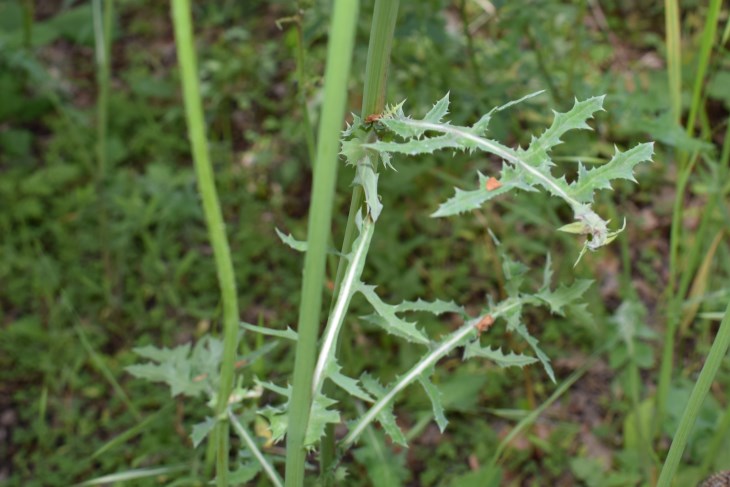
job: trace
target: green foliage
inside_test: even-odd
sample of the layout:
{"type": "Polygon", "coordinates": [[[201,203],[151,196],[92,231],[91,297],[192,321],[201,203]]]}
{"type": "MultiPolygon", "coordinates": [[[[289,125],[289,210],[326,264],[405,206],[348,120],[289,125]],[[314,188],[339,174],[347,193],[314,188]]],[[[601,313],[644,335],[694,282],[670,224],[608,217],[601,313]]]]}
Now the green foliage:
{"type": "MultiPolygon", "coordinates": [[[[381,140],[389,136],[383,133],[380,140],[371,143],[357,134],[362,124],[358,117],[344,135],[349,138],[342,152],[350,163],[359,167],[372,167],[373,156],[368,153],[368,148],[389,160],[391,152],[409,155],[430,154],[438,150],[448,149],[472,152],[477,149],[494,155],[505,161],[495,187],[490,187],[485,176],[479,172],[479,188],[471,191],[457,190],[456,195],[442,205],[433,215],[439,217],[455,215],[478,208],[485,202],[512,189],[534,191],[540,188],[568,203],[574,212],[576,223],[562,230],[587,236],[581,255],[587,250],[595,250],[611,242],[620,231],[608,231],[608,222],[597,215],[588,203],[592,203],[596,190],[611,189],[611,180],[624,179],[634,181],[633,170],[637,164],[650,160],[653,153],[653,144],[641,144],[623,154],[617,149],[613,158],[606,165],[588,171],[579,163],[577,180],[569,184],[563,176],[555,176],[551,171],[555,165],[550,158],[550,150],[562,142],[561,138],[571,130],[590,129],[587,121],[602,108],[604,97],[594,97],[580,102],[576,100],[574,106],[566,113],[556,113],[552,125],[538,137],[533,137],[527,149],[514,150],[495,141],[484,137],[493,113],[522,100],[499,107],[484,115],[472,126],[457,126],[441,120],[448,112],[449,100],[448,93],[420,120],[408,117],[403,113],[402,104],[389,108],[376,123],[401,140],[397,141],[381,140]]],[[[370,186],[377,184],[377,174],[368,178],[370,186]]],[[[376,207],[377,215],[382,208],[376,207]]]]}

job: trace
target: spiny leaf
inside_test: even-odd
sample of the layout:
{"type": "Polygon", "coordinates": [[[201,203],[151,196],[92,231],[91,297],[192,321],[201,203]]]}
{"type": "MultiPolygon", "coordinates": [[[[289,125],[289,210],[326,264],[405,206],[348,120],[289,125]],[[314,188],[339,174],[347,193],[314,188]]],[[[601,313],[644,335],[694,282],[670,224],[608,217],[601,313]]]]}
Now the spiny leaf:
{"type": "MultiPolygon", "coordinates": [[[[338,402],[322,394],[317,394],[314,398],[312,404],[307,431],[305,437],[304,446],[308,448],[313,447],[319,440],[324,433],[327,424],[340,422],[339,411],[328,409],[338,402]]],[[[258,412],[268,419],[273,442],[278,442],[285,436],[288,429],[288,414],[289,402],[280,406],[266,406],[258,412]]],[[[291,385],[286,390],[286,396],[291,397],[291,385]]],[[[261,383],[266,387],[274,384],[268,383],[261,383]]]]}
{"type": "Polygon", "coordinates": [[[450,102],[449,101],[449,92],[443,98],[436,102],[430,111],[425,115],[424,120],[430,122],[435,123],[439,123],[442,119],[448,112],[450,102]]]}
{"type": "Polygon", "coordinates": [[[321,394],[317,394],[312,404],[307,431],[305,437],[304,446],[309,448],[314,447],[325,433],[326,424],[336,424],[340,422],[340,416],[337,410],[327,409],[338,402],[321,394]]]}
{"type": "Polygon", "coordinates": [[[590,130],[590,126],[585,122],[592,117],[595,112],[603,110],[603,103],[605,95],[601,96],[593,97],[583,101],[575,100],[574,106],[567,112],[563,113],[555,112],[554,120],[551,126],[539,137],[532,140],[527,150],[520,154],[521,158],[532,165],[538,165],[549,159],[548,152],[555,146],[562,143],[561,137],[568,131],[576,129],[586,129],[590,130]]]}
{"type": "Polygon", "coordinates": [[[305,241],[296,240],[291,234],[285,234],[275,227],[275,231],[280,240],[291,248],[297,251],[302,252],[307,252],[307,242],[305,241]]]}
{"type": "Polygon", "coordinates": [[[433,411],[435,420],[442,434],[448,423],[444,413],[444,409],[441,401],[442,395],[439,389],[431,382],[430,378],[433,374],[434,370],[432,366],[421,374],[418,379],[428,396],[432,404],[433,411]]]}
{"type": "Polygon", "coordinates": [[[591,285],[593,281],[585,279],[578,279],[570,285],[561,285],[557,290],[553,291],[545,289],[534,295],[545,302],[549,306],[552,313],[564,315],[564,307],[579,299],[591,285]]]}
{"type": "MultiPolygon", "coordinates": [[[[383,408],[376,416],[378,422],[382,425],[384,430],[391,438],[393,442],[401,445],[407,448],[407,440],[398,426],[392,411],[393,405],[391,402],[387,407],[383,408]]],[[[378,380],[366,373],[361,376],[361,381],[366,390],[377,399],[382,398],[388,391],[381,385],[378,380]]]]}
{"type": "Polygon", "coordinates": [[[206,383],[202,380],[196,381],[193,372],[192,362],[189,356],[190,343],[173,349],[161,349],[151,346],[132,349],[139,355],[156,361],[160,364],[139,364],[126,367],[127,371],[136,377],[155,382],[166,382],[170,387],[172,397],[182,394],[193,397],[203,393],[206,389],[206,383]]]}
{"type": "Polygon", "coordinates": [[[266,327],[262,327],[243,322],[240,322],[240,326],[245,329],[250,331],[264,335],[270,336],[274,336],[294,341],[298,341],[298,336],[296,332],[288,326],[285,330],[280,330],[266,327]]]}
{"type": "MultiPolygon", "coordinates": [[[[372,143],[366,144],[366,147],[382,153],[399,153],[407,155],[411,155],[430,154],[436,151],[449,148],[456,149],[463,149],[463,143],[452,136],[445,135],[419,139],[413,138],[406,142],[382,141],[377,141],[372,143]]],[[[397,121],[388,122],[388,127],[396,125],[410,126],[410,123],[401,123],[397,121]]]]}
{"type": "Polygon", "coordinates": [[[633,174],[634,168],[637,164],[651,160],[653,153],[653,143],[645,143],[621,153],[616,147],[615,154],[610,162],[591,170],[586,170],[581,163],[578,169],[579,177],[570,187],[570,194],[579,201],[589,203],[593,201],[595,191],[602,189],[611,189],[610,181],[614,179],[624,179],[636,182],[633,174]]]}
{"type": "Polygon", "coordinates": [[[354,184],[359,184],[364,189],[365,198],[369,213],[374,222],[377,220],[382,210],[383,206],[379,198],[377,191],[379,174],[375,172],[370,163],[360,163],[357,167],[354,184]]]}
{"type": "Polygon", "coordinates": [[[546,372],[550,378],[555,384],[556,381],[554,372],[550,363],[550,358],[542,351],[538,345],[539,341],[530,334],[527,328],[524,324],[520,324],[515,329],[520,336],[525,340],[534,351],[546,372]]]}
{"type": "Polygon", "coordinates": [[[476,339],[465,346],[464,359],[475,357],[486,358],[491,360],[502,368],[513,366],[523,367],[534,363],[539,360],[534,357],[528,356],[511,352],[506,356],[500,348],[493,349],[490,347],[481,347],[476,339]]]}
{"type": "Polygon", "coordinates": [[[373,398],[364,391],[360,386],[358,380],[350,377],[348,377],[341,373],[341,367],[333,360],[328,363],[327,370],[327,377],[331,380],[338,386],[352,396],[367,402],[373,402],[373,398]]]}
{"type": "Polygon", "coordinates": [[[456,313],[462,315],[467,314],[463,307],[458,305],[453,301],[448,302],[440,300],[436,300],[429,302],[419,299],[416,301],[405,301],[395,306],[397,312],[406,312],[410,311],[417,312],[419,311],[431,313],[435,315],[440,315],[446,313],[456,313]]]}
{"type": "Polygon", "coordinates": [[[421,331],[416,328],[415,323],[406,321],[400,318],[396,315],[397,307],[385,303],[379,298],[375,292],[375,286],[369,286],[359,282],[356,290],[362,293],[374,309],[377,315],[380,319],[371,319],[372,322],[384,328],[387,332],[406,339],[412,342],[424,344],[428,344],[429,340],[421,331]]]}
{"type": "Polygon", "coordinates": [[[456,194],[451,198],[439,206],[438,210],[431,215],[433,217],[443,217],[455,215],[476,209],[480,207],[488,200],[506,193],[513,189],[517,185],[511,181],[500,181],[503,185],[496,189],[490,191],[485,188],[488,177],[478,171],[479,184],[477,190],[465,191],[455,187],[456,194]]]}

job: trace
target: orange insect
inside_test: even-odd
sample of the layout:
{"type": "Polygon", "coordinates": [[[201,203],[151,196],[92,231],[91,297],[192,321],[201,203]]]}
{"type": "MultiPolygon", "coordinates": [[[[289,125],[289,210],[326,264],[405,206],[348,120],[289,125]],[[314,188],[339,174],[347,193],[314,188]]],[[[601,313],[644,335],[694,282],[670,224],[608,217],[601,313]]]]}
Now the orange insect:
{"type": "Polygon", "coordinates": [[[493,177],[489,177],[487,181],[485,186],[487,191],[492,191],[497,189],[501,187],[503,185],[500,181],[493,177]]]}
{"type": "Polygon", "coordinates": [[[486,314],[475,326],[475,327],[480,335],[491,327],[495,321],[494,317],[490,314],[486,314]]]}
{"type": "Polygon", "coordinates": [[[366,117],[365,120],[366,123],[373,123],[382,118],[382,114],[371,114],[366,117]]]}

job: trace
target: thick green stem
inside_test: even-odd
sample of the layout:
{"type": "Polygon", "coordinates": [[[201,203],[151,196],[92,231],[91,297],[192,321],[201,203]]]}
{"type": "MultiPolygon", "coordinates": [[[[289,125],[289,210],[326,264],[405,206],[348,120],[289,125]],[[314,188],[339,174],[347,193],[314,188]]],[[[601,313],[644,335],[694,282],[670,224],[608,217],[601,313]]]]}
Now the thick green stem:
{"type": "Polygon", "coordinates": [[[312,380],[320,318],[327,243],[330,233],[331,218],[338,161],[339,137],[345,110],[347,86],[351,61],[359,2],[355,0],[341,0],[334,3],[334,10],[331,23],[325,75],[325,93],[317,138],[318,142],[308,226],[308,250],[306,254],[299,315],[298,334],[292,395],[289,411],[285,485],[289,487],[302,486],[304,482],[304,467],[306,450],[304,444],[312,400],[312,380]]]}
{"type": "Polygon", "coordinates": [[[695,384],[677,430],[657,483],[657,487],[669,487],[679,464],[693,426],[699,414],[701,406],[708,392],[722,361],[727,353],[730,342],[730,305],[728,305],[723,319],[706,361],[695,384]]]}
{"type": "MultiPolygon", "coordinates": [[[[365,80],[361,112],[362,117],[366,117],[371,114],[379,114],[384,110],[390,56],[399,5],[399,0],[376,0],[374,7],[365,72],[365,80]]],[[[356,215],[361,210],[364,194],[361,186],[357,185],[353,190],[345,232],[341,249],[343,255],[349,253],[356,236],[356,215]]],[[[325,436],[321,443],[321,471],[327,471],[336,457],[334,430],[334,425],[328,425],[325,436]]],[[[334,285],[334,290],[331,307],[335,304],[347,264],[343,259],[339,259],[334,285]]]]}
{"type": "Polygon", "coordinates": [[[191,22],[190,4],[189,0],[172,0],[171,5],[188,131],[201,198],[210,241],[212,246],[223,306],[223,335],[224,347],[220,378],[220,382],[215,409],[219,422],[211,439],[217,446],[217,486],[228,487],[228,449],[229,423],[226,415],[228,400],[233,384],[236,353],[239,328],[238,323],[239,317],[236,287],[232,261],[221,210],[215,186],[213,169],[210,161],[206,136],[191,22]]]}

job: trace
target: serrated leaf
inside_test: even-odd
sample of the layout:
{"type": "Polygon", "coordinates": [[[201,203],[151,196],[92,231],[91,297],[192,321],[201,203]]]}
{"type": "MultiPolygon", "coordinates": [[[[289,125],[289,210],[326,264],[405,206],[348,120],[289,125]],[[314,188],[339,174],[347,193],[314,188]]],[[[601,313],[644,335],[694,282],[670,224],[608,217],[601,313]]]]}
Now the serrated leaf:
{"type": "Polygon", "coordinates": [[[513,189],[517,186],[513,181],[502,182],[501,187],[490,191],[485,188],[488,177],[478,171],[479,184],[477,190],[465,191],[455,187],[455,195],[440,205],[436,212],[431,215],[433,217],[443,217],[457,215],[462,213],[480,208],[484,203],[513,189]]]}
{"type": "Polygon", "coordinates": [[[259,410],[259,414],[263,415],[267,420],[269,424],[269,428],[271,432],[271,442],[276,443],[283,439],[286,434],[288,423],[288,415],[284,407],[277,407],[267,406],[259,410]]]}
{"type": "Polygon", "coordinates": [[[450,102],[449,99],[449,92],[444,97],[434,104],[430,111],[426,114],[423,120],[434,123],[439,123],[442,119],[448,112],[450,102]]]}
{"type": "MultiPolygon", "coordinates": [[[[410,139],[405,142],[383,141],[378,141],[364,145],[368,148],[383,153],[398,153],[408,155],[430,154],[436,151],[449,148],[456,149],[462,149],[462,142],[450,135],[444,135],[440,136],[419,139],[415,138],[410,139]]],[[[388,123],[389,127],[396,125],[411,126],[406,122],[392,121],[388,123]]]]}
{"type": "Polygon", "coordinates": [[[312,404],[307,431],[305,437],[304,446],[308,448],[313,447],[319,442],[320,438],[324,435],[327,424],[336,424],[340,422],[340,417],[339,412],[328,408],[337,403],[337,401],[325,396],[324,394],[317,394],[312,404]]]}
{"type": "MultiPolygon", "coordinates": [[[[401,445],[407,448],[407,441],[401,430],[397,425],[395,417],[392,412],[393,406],[392,402],[379,411],[376,417],[386,433],[389,435],[393,442],[401,445]]],[[[361,376],[361,382],[367,391],[377,399],[383,397],[388,391],[374,378],[366,373],[361,376]]]]}
{"type": "Polygon", "coordinates": [[[549,160],[548,153],[552,148],[562,142],[561,138],[567,131],[578,129],[586,129],[590,130],[590,126],[586,123],[588,119],[592,119],[595,112],[603,110],[603,103],[605,95],[594,97],[581,101],[575,100],[574,105],[569,111],[564,113],[554,112],[555,116],[552,125],[541,135],[537,138],[533,138],[527,150],[523,153],[517,152],[524,161],[534,166],[537,166],[549,160]]]}
{"type": "Polygon", "coordinates": [[[192,364],[189,356],[190,344],[186,344],[172,349],[163,348],[159,349],[152,346],[140,347],[132,350],[140,356],[159,362],[159,365],[154,363],[131,365],[124,369],[136,377],[155,382],[164,382],[170,386],[172,397],[182,394],[193,397],[205,391],[205,384],[202,380],[198,381],[194,380],[192,364]]]}
{"type": "Polygon", "coordinates": [[[380,319],[371,321],[381,327],[386,331],[394,335],[399,336],[409,341],[428,345],[429,341],[425,334],[416,328],[416,323],[405,321],[396,315],[397,307],[384,303],[375,292],[375,286],[369,286],[359,282],[355,288],[366,298],[373,308],[380,319]]]}
{"type": "MultiPolygon", "coordinates": [[[[315,395],[310,413],[308,427],[305,437],[305,448],[313,447],[319,440],[324,433],[326,425],[330,423],[340,423],[339,411],[327,409],[338,402],[320,393],[315,395]]],[[[278,442],[285,436],[288,429],[288,414],[289,402],[280,406],[267,406],[258,411],[260,414],[267,418],[273,442],[278,442]]],[[[285,390],[270,383],[259,383],[266,388],[284,394],[288,399],[291,395],[291,386],[288,386],[285,390]]]]}
{"type": "Polygon", "coordinates": [[[307,252],[307,241],[301,241],[297,240],[290,234],[285,234],[275,227],[275,232],[281,241],[288,246],[293,249],[300,252],[307,252]]]}
{"type": "Polygon", "coordinates": [[[564,315],[564,307],[579,299],[591,285],[593,281],[585,279],[580,279],[569,285],[561,285],[557,290],[553,291],[545,288],[534,296],[541,299],[549,306],[552,313],[564,315]]]}
{"type": "Polygon", "coordinates": [[[405,301],[395,306],[395,312],[427,312],[438,316],[445,313],[455,313],[465,315],[466,311],[463,307],[458,305],[453,301],[446,302],[438,299],[430,302],[419,299],[416,301],[405,301]]]}
{"type": "Polygon", "coordinates": [[[420,374],[418,379],[425,391],[431,402],[434,416],[441,433],[443,433],[448,423],[444,413],[444,408],[442,404],[442,395],[440,390],[431,382],[430,378],[433,374],[435,370],[431,367],[420,374]]]}
{"type": "Polygon", "coordinates": [[[491,360],[501,367],[505,368],[513,366],[523,367],[538,362],[537,358],[511,352],[506,356],[500,348],[493,349],[490,347],[481,347],[477,340],[468,343],[465,347],[464,360],[475,357],[486,358],[491,360]]]}
{"type": "Polygon", "coordinates": [[[653,154],[653,143],[645,143],[621,153],[616,147],[614,156],[608,163],[588,171],[582,165],[579,165],[579,177],[570,187],[570,194],[579,201],[589,203],[593,201],[595,191],[602,189],[611,189],[610,181],[616,179],[624,179],[636,182],[633,175],[634,167],[641,162],[650,161],[653,154]]]}
{"type": "Polygon", "coordinates": [[[364,189],[365,199],[369,213],[373,221],[377,221],[383,207],[378,194],[378,184],[379,174],[376,173],[371,165],[368,163],[366,164],[358,164],[354,184],[359,184],[364,189]]]}
{"type": "Polygon", "coordinates": [[[213,418],[206,417],[205,421],[198,423],[193,426],[192,431],[190,436],[193,443],[193,447],[196,448],[208,435],[216,425],[216,420],[213,418]]]}
{"type": "Polygon", "coordinates": [[[350,377],[348,377],[341,373],[341,367],[333,360],[328,363],[327,370],[327,377],[331,380],[338,386],[352,396],[367,402],[373,402],[373,398],[365,391],[360,386],[358,380],[350,377]]]}
{"type": "Polygon", "coordinates": [[[263,335],[280,337],[288,340],[297,341],[298,337],[297,333],[289,327],[286,328],[286,330],[280,330],[266,327],[262,327],[254,325],[244,322],[239,322],[240,326],[245,329],[253,332],[262,334],[263,335]]]}
{"type": "Polygon", "coordinates": [[[543,366],[544,369],[550,378],[555,384],[556,381],[554,372],[550,363],[550,358],[542,351],[538,345],[539,341],[530,334],[527,328],[524,324],[520,324],[515,329],[520,336],[526,341],[532,349],[543,366]]]}

